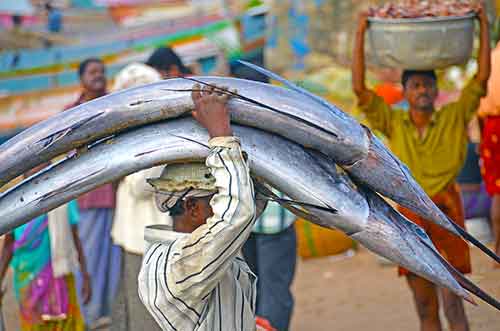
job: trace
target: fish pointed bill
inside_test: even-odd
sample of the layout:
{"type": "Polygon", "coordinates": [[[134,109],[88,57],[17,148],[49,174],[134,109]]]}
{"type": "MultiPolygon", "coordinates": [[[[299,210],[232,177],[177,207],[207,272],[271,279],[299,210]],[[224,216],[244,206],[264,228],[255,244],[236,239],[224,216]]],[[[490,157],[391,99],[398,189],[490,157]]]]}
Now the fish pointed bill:
{"type": "Polygon", "coordinates": [[[498,263],[500,263],[500,257],[477,239],[467,232],[462,228],[458,225],[456,223],[452,222],[452,223],[457,231],[464,238],[482,251],[489,256],[498,263]]]}
{"type": "Polygon", "coordinates": [[[419,184],[415,181],[408,168],[391,153],[382,143],[382,142],[367,129],[369,133],[371,142],[369,152],[367,158],[348,166],[343,166],[351,175],[357,181],[363,183],[367,186],[403,206],[413,211],[428,220],[442,227],[451,233],[460,237],[477,247],[498,263],[500,263],[500,259],[497,255],[478,240],[447,217],[436,205],[423,190],[419,184]]]}
{"type": "MultiPolygon", "coordinates": [[[[467,278],[450,264],[440,255],[434,250],[436,257],[440,259],[443,264],[454,277],[461,286],[471,293],[475,295],[479,298],[493,307],[500,310],[500,302],[488,294],[483,290],[467,278]]],[[[469,298],[464,298],[472,304],[477,305],[473,298],[467,299],[469,298]]]]}
{"type": "Polygon", "coordinates": [[[371,250],[382,256],[439,286],[446,288],[466,300],[471,300],[470,294],[464,289],[449,270],[435,250],[434,246],[423,229],[410,221],[394,209],[376,193],[365,187],[360,187],[360,190],[366,198],[370,207],[369,221],[363,231],[351,235],[352,238],[371,250]]]}

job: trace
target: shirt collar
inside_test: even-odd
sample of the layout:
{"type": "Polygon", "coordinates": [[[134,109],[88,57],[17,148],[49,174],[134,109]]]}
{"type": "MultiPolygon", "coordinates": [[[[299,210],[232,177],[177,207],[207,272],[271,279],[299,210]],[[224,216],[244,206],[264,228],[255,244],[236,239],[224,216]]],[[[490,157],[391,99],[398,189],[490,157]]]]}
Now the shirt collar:
{"type": "Polygon", "coordinates": [[[144,237],[145,241],[149,243],[160,242],[166,243],[168,244],[173,242],[178,239],[183,238],[189,235],[189,233],[183,233],[174,231],[172,226],[164,224],[156,224],[158,225],[153,225],[145,227],[144,237]]]}
{"type": "MultiPolygon", "coordinates": [[[[413,126],[413,122],[411,121],[410,112],[408,109],[404,114],[404,120],[406,124],[411,125],[413,126]]],[[[432,115],[430,120],[430,124],[433,125],[436,123],[439,111],[437,110],[435,110],[432,115]]]]}
{"type": "MultiPolygon", "coordinates": [[[[67,106],[67,109],[75,107],[83,103],[84,103],[84,92],[81,92],[79,96],[75,102],[67,106]]],[[[102,96],[106,95],[107,93],[106,91],[102,96]]]]}

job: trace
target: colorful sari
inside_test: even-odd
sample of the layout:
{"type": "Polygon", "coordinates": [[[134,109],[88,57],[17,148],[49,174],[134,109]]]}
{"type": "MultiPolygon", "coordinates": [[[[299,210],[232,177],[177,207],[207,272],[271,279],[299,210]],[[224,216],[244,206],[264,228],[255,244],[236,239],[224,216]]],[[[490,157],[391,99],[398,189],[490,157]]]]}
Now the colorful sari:
{"type": "MultiPolygon", "coordinates": [[[[48,215],[43,215],[14,230],[14,252],[11,264],[13,271],[15,296],[19,304],[20,314],[21,330],[26,331],[60,331],[67,330],[84,331],[84,324],[77,300],[75,283],[73,275],[67,275],[60,277],[54,277],[52,268],[50,239],[48,227],[48,215]]],[[[77,224],[78,218],[78,208],[75,201],[68,203],[68,219],[71,225],[77,224]]]]}

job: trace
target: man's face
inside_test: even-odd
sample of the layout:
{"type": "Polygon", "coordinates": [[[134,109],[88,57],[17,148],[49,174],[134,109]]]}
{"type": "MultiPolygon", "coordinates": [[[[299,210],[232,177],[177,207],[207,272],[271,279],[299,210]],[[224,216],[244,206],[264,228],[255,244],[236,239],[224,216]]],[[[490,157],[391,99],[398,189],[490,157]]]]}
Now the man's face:
{"type": "Polygon", "coordinates": [[[207,219],[213,216],[213,211],[210,205],[210,201],[212,197],[213,196],[209,196],[209,197],[200,198],[196,199],[196,207],[198,212],[197,212],[196,217],[198,220],[198,222],[201,226],[201,224],[205,224],[207,219]]]}
{"type": "Polygon", "coordinates": [[[167,79],[171,78],[180,77],[184,76],[181,71],[177,65],[170,65],[168,70],[159,70],[159,72],[163,79],[167,79]]]}
{"type": "Polygon", "coordinates": [[[207,219],[213,216],[213,211],[210,205],[210,201],[213,195],[207,197],[201,198],[187,198],[184,202],[184,210],[185,215],[179,221],[175,220],[174,227],[175,231],[187,233],[191,233],[192,232],[202,225],[206,223],[207,219]]]}
{"type": "Polygon", "coordinates": [[[436,82],[433,78],[422,75],[414,75],[409,78],[404,87],[404,95],[410,106],[410,108],[421,111],[430,112],[434,111],[434,104],[437,97],[438,93],[436,82]]]}
{"type": "Polygon", "coordinates": [[[96,93],[101,92],[105,92],[106,88],[106,83],[105,68],[103,63],[97,62],[90,62],[87,66],[81,77],[81,83],[84,89],[91,92],[96,93]]]}

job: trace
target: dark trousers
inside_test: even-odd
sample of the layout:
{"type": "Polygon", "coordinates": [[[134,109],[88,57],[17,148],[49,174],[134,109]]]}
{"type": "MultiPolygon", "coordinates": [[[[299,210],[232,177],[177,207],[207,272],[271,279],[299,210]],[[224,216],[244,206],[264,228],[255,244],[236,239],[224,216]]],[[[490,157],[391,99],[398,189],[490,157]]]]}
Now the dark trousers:
{"type": "Polygon", "coordinates": [[[277,234],[258,234],[252,233],[243,247],[243,254],[247,262],[251,269],[258,277],[257,288],[257,294],[256,315],[267,319],[279,331],[287,331],[289,327],[294,301],[290,288],[292,282],[294,277],[296,262],[296,238],[295,227],[292,225],[282,232],[277,234]]]}

